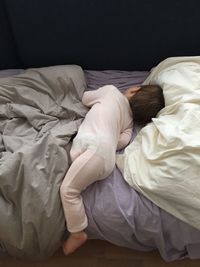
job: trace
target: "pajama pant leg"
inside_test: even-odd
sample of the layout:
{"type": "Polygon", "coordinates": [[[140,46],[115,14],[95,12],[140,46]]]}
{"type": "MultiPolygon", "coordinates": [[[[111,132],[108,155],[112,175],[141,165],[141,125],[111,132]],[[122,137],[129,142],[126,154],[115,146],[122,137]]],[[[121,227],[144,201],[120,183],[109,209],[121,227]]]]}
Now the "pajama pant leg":
{"type": "Polygon", "coordinates": [[[81,193],[85,188],[94,182],[101,179],[105,178],[108,174],[104,172],[105,160],[94,152],[90,150],[86,150],[86,151],[76,157],[72,163],[64,179],[60,190],[62,203],[63,205],[65,217],[67,223],[67,227],[70,232],[77,232],[81,231],[86,228],[88,224],[83,202],[82,200],[81,193]]]}

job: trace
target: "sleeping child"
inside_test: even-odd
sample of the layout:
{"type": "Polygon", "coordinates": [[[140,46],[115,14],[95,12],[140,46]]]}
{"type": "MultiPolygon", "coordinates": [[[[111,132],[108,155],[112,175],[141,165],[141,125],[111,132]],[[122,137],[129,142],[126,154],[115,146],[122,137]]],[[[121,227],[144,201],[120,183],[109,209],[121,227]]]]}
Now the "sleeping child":
{"type": "Polygon", "coordinates": [[[61,198],[68,230],[70,234],[68,238],[63,245],[63,251],[65,255],[72,253],[83,244],[87,239],[87,235],[84,230],[88,225],[87,217],[85,211],[81,195],[81,192],[94,182],[105,178],[112,173],[115,164],[115,160],[116,150],[120,150],[126,146],[130,141],[132,132],[133,122],[142,125],[149,123],[164,106],[164,101],[162,89],[156,85],[133,86],[122,93],[113,85],[108,85],[93,91],[86,91],[83,96],[82,101],[84,105],[90,108],[78,131],[71,148],[70,155],[72,163],[62,183],[60,190],[61,198]]]}

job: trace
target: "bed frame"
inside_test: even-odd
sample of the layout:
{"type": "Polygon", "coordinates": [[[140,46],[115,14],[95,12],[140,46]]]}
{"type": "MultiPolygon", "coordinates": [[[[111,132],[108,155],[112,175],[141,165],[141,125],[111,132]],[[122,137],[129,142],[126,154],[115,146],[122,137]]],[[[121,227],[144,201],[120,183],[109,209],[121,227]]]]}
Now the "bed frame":
{"type": "MultiPolygon", "coordinates": [[[[200,0],[170,0],[166,1],[154,0],[83,0],[0,0],[0,69],[14,69],[55,65],[62,64],[79,64],[85,69],[101,70],[106,69],[131,70],[148,70],[166,57],[177,56],[191,56],[200,54],[200,32],[198,28],[200,24],[200,0]]],[[[60,251],[53,258],[43,262],[34,263],[34,266],[59,266],[94,266],[128,266],[132,265],[137,266],[156,266],[165,266],[158,254],[134,252],[123,248],[119,248],[102,241],[89,241],[87,245],[75,254],[66,259],[60,251]]],[[[5,260],[0,266],[26,266],[27,263],[5,260]]],[[[189,261],[185,261],[185,266],[198,266],[189,261]]]]}

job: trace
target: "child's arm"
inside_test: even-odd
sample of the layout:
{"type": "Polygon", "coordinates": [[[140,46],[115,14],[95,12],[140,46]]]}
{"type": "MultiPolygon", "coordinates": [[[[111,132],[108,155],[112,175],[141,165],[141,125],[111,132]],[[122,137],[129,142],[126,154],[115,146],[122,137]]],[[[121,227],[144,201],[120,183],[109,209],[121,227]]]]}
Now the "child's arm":
{"type": "Polygon", "coordinates": [[[117,150],[120,150],[127,146],[131,139],[132,133],[132,128],[129,128],[127,129],[122,133],[120,135],[117,147],[117,150]]]}

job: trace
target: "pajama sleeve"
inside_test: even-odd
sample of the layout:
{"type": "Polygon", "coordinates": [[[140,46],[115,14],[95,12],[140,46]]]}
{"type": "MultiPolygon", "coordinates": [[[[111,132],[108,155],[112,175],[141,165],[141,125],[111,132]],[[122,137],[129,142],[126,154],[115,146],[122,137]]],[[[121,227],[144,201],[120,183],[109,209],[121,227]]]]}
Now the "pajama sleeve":
{"type": "Polygon", "coordinates": [[[105,95],[108,91],[109,90],[112,88],[113,88],[113,86],[107,85],[102,87],[101,87],[96,90],[90,91],[88,91],[84,92],[82,100],[82,102],[85,106],[90,107],[91,107],[98,102],[100,102],[102,98],[103,99],[105,95]]]}
{"type": "Polygon", "coordinates": [[[103,94],[102,95],[102,91],[101,89],[103,88],[99,88],[99,89],[92,91],[88,91],[84,92],[82,100],[82,102],[85,106],[90,107],[91,107],[100,100],[103,94]]]}
{"type": "Polygon", "coordinates": [[[122,149],[126,147],[124,146],[127,146],[131,139],[132,133],[132,128],[129,128],[127,129],[122,133],[120,135],[117,147],[117,150],[121,150],[122,149]]]}
{"type": "Polygon", "coordinates": [[[95,104],[96,96],[96,91],[87,91],[85,92],[84,92],[82,100],[82,102],[85,106],[90,107],[95,104]]]}

